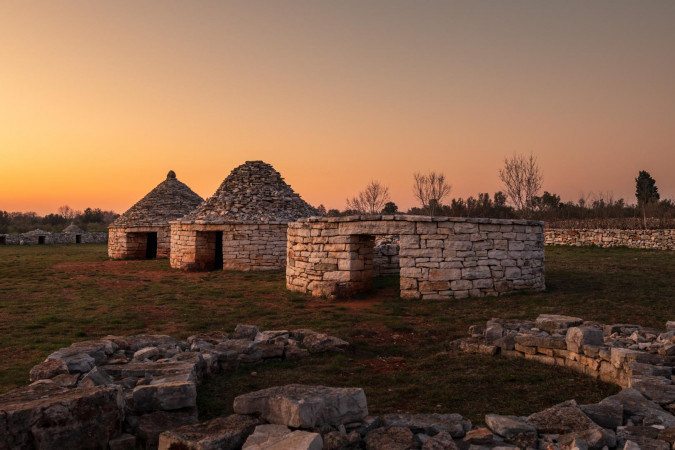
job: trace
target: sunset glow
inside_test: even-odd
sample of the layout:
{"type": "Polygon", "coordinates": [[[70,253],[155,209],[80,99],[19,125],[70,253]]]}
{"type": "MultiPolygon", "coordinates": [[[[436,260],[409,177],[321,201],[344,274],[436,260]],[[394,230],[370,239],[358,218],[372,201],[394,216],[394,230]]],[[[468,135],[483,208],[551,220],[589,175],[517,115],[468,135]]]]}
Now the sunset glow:
{"type": "Polygon", "coordinates": [[[0,210],[50,213],[65,203],[76,209],[95,207],[123,212],[164,179],[170,169],[199,195],[209,197],[232,169],[247,160],[263,160],[273,165],[308,203],[339,209],[373,178],[389,186],[392,200],[403,210],[415,205],[411,189],[413,172],[431,170],[443,171],[453,187],[451,198],[502,189],[498,176],[504,157],[517,152],[536,155],[544,172],[544,189],[574,201],[588,193],[609,193],[633,203],[637,171],[648,170],[657,182],[662,198],[675,198],[675,2],[578,1],[552,2],[518,1],[412,2],[384,1],[187,2],[181,1],[144,2],[130,1],[4,2],[0,5],[0,210]]]}

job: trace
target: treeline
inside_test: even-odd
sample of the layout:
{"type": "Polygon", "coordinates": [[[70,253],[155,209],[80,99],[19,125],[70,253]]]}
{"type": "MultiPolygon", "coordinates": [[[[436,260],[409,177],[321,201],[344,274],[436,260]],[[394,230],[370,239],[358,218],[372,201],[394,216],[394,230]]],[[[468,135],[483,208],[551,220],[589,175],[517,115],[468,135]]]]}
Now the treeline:
{"type": "MultiPolygon", "coordinates": [[[[559,195],[546,191],[540,196],[533,196],[530,209],[519,211],[507,204],[507,196],[501,190],[490,196],[487,192],[465,198],[453,198],[446,204],[435,206],[435,215],[457,217],[482,217],[508,219],[523,218],[546,221],[548,226],[560,228],[612,228],[633,229],[642,227],[641,208],[636,204],[627,204],[624,199],[615,199],[609,194],[587,195],[575,202],[562,202],[559,195]]],[[[675,202],[669,199],[665,199],[646,205],[647,228],[675,228],[675,202]]],[[[384,214],[431,215],[430,207],[414,207],[401,212],[395,203],[389,201],[379,213],[384,214]]],[[[356,210],[348,208],[342,211],[335,209],[325,211],[326,216],[343,216],[363,213],[356,210]]]]}
{"type": "Polygon", "coordinates": [[[84,230],[92,232],[97,231],[107,231],[107,226],[120,215],[112,211],[105,211],[98,208],[87,208],[83,211],[76,211],[67,206],[62,206],[57,213],[51,213],[44,216],[41,216],[34,212],[11,212],[0,210],[0,233],[4,234],[9,233],[22,233],[37,229],[53,232],[60,232],[72,223],[84,230]]]}

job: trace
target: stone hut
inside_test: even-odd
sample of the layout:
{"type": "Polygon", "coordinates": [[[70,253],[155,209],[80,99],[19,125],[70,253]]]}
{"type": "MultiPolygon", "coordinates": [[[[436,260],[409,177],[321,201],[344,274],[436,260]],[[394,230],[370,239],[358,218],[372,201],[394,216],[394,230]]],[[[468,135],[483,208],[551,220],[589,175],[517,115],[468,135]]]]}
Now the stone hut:
{"type": "Polygon", "coordinates": [[[288,223],[299,219],[318,215],[317,210],[304,201],[284,180],[272,166],[261,161],[249,161],[233,170],[213,195],[188,215],[171,222],[171,267],[187,270],[210,270],[215,269],[238,270],[263,270],[282,269],[286,262],[286,240],[288,223]]]}
{"type": "Polygon", "coordinates": [[[36,229],[25,233],[20,234],[20,243],[24,245],[37,245],[52,244],[52,233],[44,230],[36,229]]]}
{"type": "Polygon", "coordinates": [[[82,243],[82,235],[86,232],[80,228],[73,223],[72,223],[63,230],[63,234],[71,238],[74,243],[78,244],[82,243]]]}
{"type": "Polygon", "coordinates": [[[169,221],[179,218],[190,212],[204,200],[186,185],[178,180],[174,171],[169,171],[167,178],[117,219],[109,226],[108,255],[114,259],[147,259],[168,257],[170,250],[170,228],[169,221]]]}

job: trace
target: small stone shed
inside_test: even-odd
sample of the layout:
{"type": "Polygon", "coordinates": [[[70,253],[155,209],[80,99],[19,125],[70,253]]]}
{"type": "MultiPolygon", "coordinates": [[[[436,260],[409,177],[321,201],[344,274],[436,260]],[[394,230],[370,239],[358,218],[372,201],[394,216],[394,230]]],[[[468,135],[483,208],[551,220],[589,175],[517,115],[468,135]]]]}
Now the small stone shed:
{"type": "Polygon", "coordinates": [[[445,299],[498,295],[518,290],[541,290],[545,289],[543,222],[474,218],[459,218],[393,215],[389,216],[356,216],[332,218],[308,218],[289,224],[288,235],[286,277],[288,290],[329,298],[344,297],[371,289],[374,273],[374,257],[375,235],[399,235],[400,294],[402,298],[445,299]]]}
{"type": "Polygon", "coordinates": [[[287,224],[301,218],[315,216],[319,213],[298,195],[272,166],[262,161],[249,161],[234,169],[223,182],[214,195],[189,214],[171,222],[171,267],[186,270],[267,270],[282,269],[286,262],[286,246],[287,224]]]}
{"type": "Polygon", "coordinates": [[[174,171],[169,171],[167,178],[117,219],[109,226],[108,253],[109,257],[115,259],[141,259],[164,258],[169,257],[170,247],[170,228],[169,221],[184,216],[202,203],[203,199],[186,185],[178,180],[174,171]]]}

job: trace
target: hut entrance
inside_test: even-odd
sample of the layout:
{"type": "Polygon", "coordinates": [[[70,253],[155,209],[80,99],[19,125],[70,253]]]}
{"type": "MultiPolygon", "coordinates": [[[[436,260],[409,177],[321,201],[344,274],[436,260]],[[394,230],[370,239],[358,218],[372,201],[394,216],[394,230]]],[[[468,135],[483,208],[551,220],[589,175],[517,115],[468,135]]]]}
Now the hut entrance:
{"type": "Polygon", "coordinates": [[[223,270],[223,232],[218,230],[215,234],[215,246],[214,265],[213,270],[223,270]]]}
{"type": "Polygon", "coordinates": [[[6,237],[4,236],[0,236],[0,245],[6,245],[6,237]]]}
{"type": "Polygon", "coordinates": [[[157,255],[157,232],[147,232],[146,254],[145,255],[146,259],[155,259],[157,255]]]}
{"type": "Polygon", "coordinates": [[[38,236],[38,244],[41,245],[45,244],[45,236],[38,236]]]}
{"type": "Polygon", "coordinates": [[[79,234],[75,236],[75,242],[76,244],[80,244],[81,242],[81,234],[80,236],[79,234]]]}

